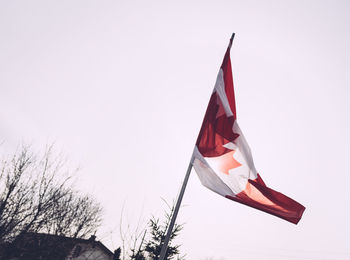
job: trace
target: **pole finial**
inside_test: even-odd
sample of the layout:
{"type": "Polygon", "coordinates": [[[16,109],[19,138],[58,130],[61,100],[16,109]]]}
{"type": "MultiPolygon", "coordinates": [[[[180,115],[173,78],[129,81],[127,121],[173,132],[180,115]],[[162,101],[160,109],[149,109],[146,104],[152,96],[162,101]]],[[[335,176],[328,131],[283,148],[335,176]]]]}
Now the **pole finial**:
{"type": "Polygon", "coordinates": [[[232,33],[231,39],[229,40],[233,41],[235,34],[236,33],[232,33]]]}
{"type": "Polygon", "coordinates": [[[232,33],[232,35],[230,39],[229,46],[230,49],[232,47],[233,39],[234,39],[235,33],[232,33]]]}

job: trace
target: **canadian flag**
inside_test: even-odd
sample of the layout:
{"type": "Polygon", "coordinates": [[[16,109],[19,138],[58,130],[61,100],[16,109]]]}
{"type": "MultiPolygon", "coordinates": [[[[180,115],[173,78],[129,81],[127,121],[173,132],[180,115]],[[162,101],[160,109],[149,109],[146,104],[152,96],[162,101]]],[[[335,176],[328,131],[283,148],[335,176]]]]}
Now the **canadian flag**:
{"type": "Polygon", "coordinates": [[[196,144],[193,155],[192,163],[194,168],[197,173],[202,184],[213,191],[227,198],[263,211],[281,218],[293,223],[297,224],[301,218],[304,211],[305,207],[287,196],[268,187],[265,184],[255,168],[250,149],[246,140],[237,122],[234,91],[230,57],[230,51],[234,35],[233,34],[228,47],[216,81],[196,144]]]}

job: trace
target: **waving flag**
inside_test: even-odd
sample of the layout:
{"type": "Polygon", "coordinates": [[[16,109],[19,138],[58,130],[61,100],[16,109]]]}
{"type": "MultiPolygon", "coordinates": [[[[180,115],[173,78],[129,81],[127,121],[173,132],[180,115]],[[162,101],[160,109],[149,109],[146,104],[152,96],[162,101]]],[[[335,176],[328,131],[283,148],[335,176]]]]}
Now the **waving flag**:
{"type": "Polygon", "coordinates": [[[297,224],[301,218],[304,211],[305,207],[292,199],[266,186],[261,177],[255,168],[250,149],[238,125],[237,119],[231,65],[230,56],[230,51],[234,35],[231,39],[218,74],[216,82],[195,147],[192,164],[196,171],[202,184],[213,191],[227,198],[263,211],[281,218],[293,223],[297,224]]]}

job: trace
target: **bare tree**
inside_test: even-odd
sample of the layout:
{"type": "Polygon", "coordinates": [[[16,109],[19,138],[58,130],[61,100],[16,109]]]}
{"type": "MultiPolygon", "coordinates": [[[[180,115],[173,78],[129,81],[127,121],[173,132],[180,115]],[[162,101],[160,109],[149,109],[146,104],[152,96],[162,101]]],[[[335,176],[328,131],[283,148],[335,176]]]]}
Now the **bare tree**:
{"type": "Polygon", "coordinates": [[[52,234],[83,238],[96,231],[101,222],[101,206],[90,197],[86,195],[82,195],[73,188],[70,173],[64,170],[64,163],[61,157],[54,157],[52,153],[52,147],[47,148],[45,153],[40,157],[30,152],[28,148],[23,147],[20,152],[14,154],[10,160],[2,160],[0,168],[0,244],[9,243],[16,241],[27,232],[43,232],[52,234]]]}
{"type": "Polygon", "coordinates": [[[126,228],[123,228],[124,210],[124,205],[123,205],[120,219],[119,228],[120,236],[122,244],[120,248],[121,252],[120,256],[121,260],[125,260],[130,259],[129,256],[132,259],[136,259],[141,260],[142,258],[139,259],[134,256],[140,256],[139,251],[140,251],[144,241],[146,233],[147,233],[146,225],[142,225],[142,218],[140,214],[136,227],[132,227],[128,222],[126,228]]]}

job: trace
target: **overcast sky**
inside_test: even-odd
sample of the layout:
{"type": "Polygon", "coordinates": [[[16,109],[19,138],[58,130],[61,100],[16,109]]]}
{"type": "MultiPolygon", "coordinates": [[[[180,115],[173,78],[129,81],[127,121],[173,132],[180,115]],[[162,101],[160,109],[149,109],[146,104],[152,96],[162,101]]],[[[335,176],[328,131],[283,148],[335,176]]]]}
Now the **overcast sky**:
{"type": "Polygon", "coordinates": [[[236,33],[231,55],[235,87],[238,122],[251,148],[257,169],[268,186],[289,196],[303,204],[306,208],[303,218],[297,226],[267,214],[226,199],[201,186],[195,172],[191,175],[178,219],[186,224],[178,240],[188,260],[279,259],[349,259],[350,209],[349,169],[350,125],[350,27],[350,5],[347,1],[87,1],[8,1],[0,0],[0,129],[1,153],[12,153],[22,142],[32,144],[33,149],[43,150],[46,144],[55,142],[57,151],[63,151],[72,167],[80,166],[78,188],[94,195],[104,208],[104,224],[97,236],[112,250],[120,245],[119,224],[124,204],[124,222],[136,227],[139,220],[143,226],[152,214],[160,216],[166,207],[161,198],[172,201],[178,194],[207,105],[231,34],[236,33]]]}

